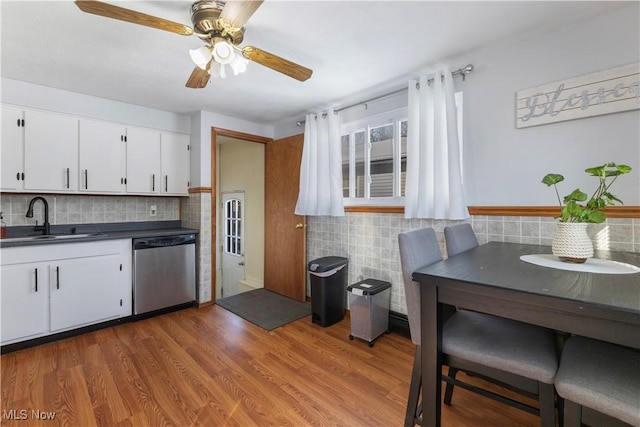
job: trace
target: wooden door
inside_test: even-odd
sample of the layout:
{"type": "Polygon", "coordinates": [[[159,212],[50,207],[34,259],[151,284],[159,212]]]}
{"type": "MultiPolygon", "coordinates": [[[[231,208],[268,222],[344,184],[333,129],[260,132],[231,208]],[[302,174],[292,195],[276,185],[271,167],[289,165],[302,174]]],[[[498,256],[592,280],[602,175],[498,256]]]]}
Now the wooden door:
{"type": "Polygon", "coordinates": [[[300,301],[306,301],[306,218],[294,214],[299,188],[299,175],[303,144],[303,134],[266,143],[265,158],[265,261],[264,288],[300,301]]]}

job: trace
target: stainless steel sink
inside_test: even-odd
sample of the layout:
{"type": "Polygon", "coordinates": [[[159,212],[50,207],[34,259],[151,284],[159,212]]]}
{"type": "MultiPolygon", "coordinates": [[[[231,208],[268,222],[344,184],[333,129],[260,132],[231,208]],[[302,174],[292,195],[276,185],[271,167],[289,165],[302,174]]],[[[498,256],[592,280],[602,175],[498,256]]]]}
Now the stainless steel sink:
{"type": "Polygon", "coordinates": [[[43,235],[29,236],[10,238],[2,239],[2,241],[11,242],[31,241],[50,240],[60,240],[77,239],[96,236],[105,235],[102,233],[87,233],[83,234],[67,234],[47,235],[43,235]]]}

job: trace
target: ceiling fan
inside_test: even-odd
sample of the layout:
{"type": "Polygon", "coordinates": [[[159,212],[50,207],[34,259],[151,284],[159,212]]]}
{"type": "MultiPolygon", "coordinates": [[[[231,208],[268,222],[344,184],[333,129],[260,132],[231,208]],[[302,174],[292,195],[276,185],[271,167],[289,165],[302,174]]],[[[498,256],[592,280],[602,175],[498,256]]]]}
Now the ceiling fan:
{"type": "Polygon", "coordinates": [[[76,5],[84,12],[163,30],[186,36],[195,35],[205,42],[205,46],[189,52],[196,66],[185,86],[192,88],[204,88],[212,75],[219,77],[226,77],[226,64],[237,74],[244,71],[249,60],[255,62],[303,82],[312,76],[312,70],[260,49],[252,46],[238,47],[244,37],[244,25],[264,0],[199,0],[192,4],[191,11],[192,27],[150,15],[95,0],[75,0],[76,5]]]}

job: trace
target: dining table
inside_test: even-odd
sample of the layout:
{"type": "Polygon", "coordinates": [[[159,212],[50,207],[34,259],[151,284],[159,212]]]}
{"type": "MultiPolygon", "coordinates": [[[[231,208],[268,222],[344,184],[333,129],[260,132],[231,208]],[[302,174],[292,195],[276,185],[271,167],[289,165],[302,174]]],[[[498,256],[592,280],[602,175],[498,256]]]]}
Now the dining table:
{"type": "MultiPolygon", "coordinates": [[[[441,421],[441,392],[443,307],[449,305],[461,309],[472,310],[544,327],[568,334],[574,334],[634,348],[640,349],[640,253],[634,252],[596,250],[593,258],[582,265],[563,263],[553,256],[551,246],[501,242],[489,242],[431,265],[420,268],[413,273],[413,280],[420,283],[421,322],[422,426],[439,426],[441,421]]],[[[413,425],[415,408],[408,408],[404,426],[413,425]]]]}

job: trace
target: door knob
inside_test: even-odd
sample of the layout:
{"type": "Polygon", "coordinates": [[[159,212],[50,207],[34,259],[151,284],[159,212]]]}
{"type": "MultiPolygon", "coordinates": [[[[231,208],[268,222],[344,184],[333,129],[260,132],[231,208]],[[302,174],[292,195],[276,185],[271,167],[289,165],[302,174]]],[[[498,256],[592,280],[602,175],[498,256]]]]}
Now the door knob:
{"type": "Polygon", "coordinates": [[[301,223],[297,223],[295,226],[296,230],[297,229],[305,228],[306,226],[305,224],[301,223]]]}

